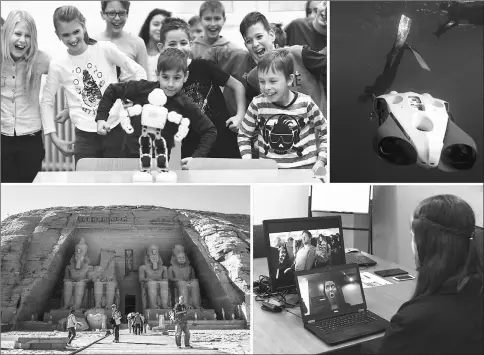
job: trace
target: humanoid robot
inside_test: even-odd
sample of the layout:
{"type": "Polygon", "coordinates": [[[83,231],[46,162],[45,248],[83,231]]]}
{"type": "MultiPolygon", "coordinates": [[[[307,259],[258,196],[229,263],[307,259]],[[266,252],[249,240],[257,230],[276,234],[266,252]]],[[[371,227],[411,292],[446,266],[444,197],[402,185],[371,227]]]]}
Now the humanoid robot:
{"type": "Polygon", "coordinates": [[[154,150],[157,169],[156,182],[176,182],[177,178],[176,173],[168,169],[168,151],[166,141],[162,135],[162,131],[165,127],[168,121],[178,125],[178,130],[174,137],[175,141],[181,142],[188,134],[190,122],[188,118],[183,117],[178,113],[173,111],[169,112],[165,106],[167,99],[162,89],[154,89],[148,96],[149,104],[142,105],[135,105],[126,109],[127,115],[122,119],[121,125],[128,135],[134,132],[130,122],[130,117],[141,115],[141,119],[142,131],[139,139],[140,149],[140,171],[136,172],[133,177],[133,182],[152,182],[153,180],[151,173],[153,152],[154,150]],[[150,135],[154,134],[154,139],[150,135]]]}

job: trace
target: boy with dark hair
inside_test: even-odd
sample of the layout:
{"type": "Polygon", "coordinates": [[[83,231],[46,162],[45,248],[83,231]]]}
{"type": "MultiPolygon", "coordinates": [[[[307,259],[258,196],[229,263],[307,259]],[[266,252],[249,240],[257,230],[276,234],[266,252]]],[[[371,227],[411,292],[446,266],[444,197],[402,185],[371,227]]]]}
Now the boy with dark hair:
{"type": "MultiPolygon", "coordinates": [[[[245,91],[244,86],[238,81],[209,61],[201,59],[188,60],[188,77],[183,86],[182,92],[189,96],[202,112],[210,119],[217,129],[217,138],[208,156],[212,158],[241,158],[237,143],[237,131],[246,111],[245,91]],[[227,109],[220,87],[224,87],[235,92],[237,113],[232,116],[227,109]]],[[[170,48],[177,48],[184,51],[189,59],[191,49],[189,40],[190,28],[186,22],[177,18],[166,18],[163,24],[160,35],[159,49],[170,48]]],[[[200,137],[190,131],[182,142],[182,157],[191,156],[199,143],[200,137]]]]}
{"type": "MultiPolygon", "coordinates": [[[[167,98],[164,106],[169,112],[174,111],[190,120],[190,130],[195,132],[201,138],[198,145],[191,156],[183,158],[181,162],[182,169],[187,169],[186,165],[191,158],[200,157],[207,157],[216,138],[217,132],[213,124],[188,97],[180,92],[188,77],[187,55],[182,51],[175,48],[169,48],[160,53],[157,70],[158,74],[158,81],[154,82],[143,80],[112,84],[107,88],[100,102],[96,118],[99,126],[109,116],[109,111],[117,99],[128,100],[132,101],[134,105],[144,105],[150,103],[148,96],[156,89],[162,89],[167,98]]],[[[128,157],[140,157],[139,137],[141,136],[141,113],[131,118],[131,122],[135,133],[126,136],[124,148],[128,157]]],[[[160,134],[166,141],[167,154],[169,159],[171,150],[174,145],[174,138],[178,129],[178,124],[167,120],[165,125],[160,134]]]]}
{"type": "Polygon", "coordinates": [[[251,159],[251,140],[255,133],[258,137],[259,158],[275,160],[280,168],[296,168],[311,169],[315,172],[327,164],[327,127],[326,120],[314,101],[308,95],[290,90],[295,79],[293,57],[286,48],[275,50],[265,56],[259,61],[257,69],[260,86],[262,94],[254,98],[249,107],[239,130],[238,141],[241,154],[243,159],[251,159]]]}
{"type": "MultiPolygon", "coordinates": [[[[325,80],[322,80],[325,76],[327,62],[326,53],[323,51],[322,53],[316,52],[307,46],[290,46],[285,48],[293,58],[294,64],[294,79],[292,82],[293,90],[309,95],[318,106],[325,115],[326,109],[325,80]]],[[[244,38],[245,45],[250,54],[257,63],[261,61],[263,57],[274,49],[274,44],[275,36],[265,16],[259,12],[251,12],[245,16],[240,25],[240,32],[244,38]]],[[[253,89],[260,93],[257,75],[258,71],[254,67],[247,77],[247,82],[253,89]]]]}

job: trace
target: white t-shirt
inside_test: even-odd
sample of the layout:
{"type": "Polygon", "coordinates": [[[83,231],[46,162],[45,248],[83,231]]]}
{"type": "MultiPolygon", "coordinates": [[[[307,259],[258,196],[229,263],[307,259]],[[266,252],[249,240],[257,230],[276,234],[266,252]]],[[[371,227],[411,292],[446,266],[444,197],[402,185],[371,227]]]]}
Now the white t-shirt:
{"type": "MultiPolygon", "coordinates": [[[[143,68],[118,49],[115,44],[105,41],[100,41],[93,45],[89,45],[85,52],[76,56],[71,55],[66,52],[51,61],[43,93],[41,104],[41,116],[45,135],[56,131],[54,119],[54,103],[57,92],[61,84],[64,86],[69,109],[69,115],[76,128],[86,132],[97,132],[97,126],[95,119],[99,103],[106,88],[112,83],[117,83],[116,65],[133,75],[134,80],[146,79],[146,73],[143,68]]],[[[108,121],[111,128],[117,126],[120,118],[118,114],[122,102],[118,101],[111,111],[108,121]]]]}
{"type": "Polygon", "coordinates": [[[153,56],[149,55],[148,56],[148,74],[147,72],[148,80],[151,81],[158,81],[157,75],[156,74],[158,59],[160,54],[159,53],[153,56]]]}

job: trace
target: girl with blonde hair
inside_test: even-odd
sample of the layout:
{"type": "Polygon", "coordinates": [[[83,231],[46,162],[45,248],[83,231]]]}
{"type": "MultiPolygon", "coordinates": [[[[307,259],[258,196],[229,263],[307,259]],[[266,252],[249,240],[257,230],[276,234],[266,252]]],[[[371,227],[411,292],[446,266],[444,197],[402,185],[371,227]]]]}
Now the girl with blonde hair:
{"type": "Polygon", "coordinates": [[[9,14],[1,30],[0,58],[1,72],[1,152],[1,182],[20,182],[25,183],[33,181],[37,173],[41,170],[45,152],[42,136],[42,125],[39,101],[39,95],[42,75],[47,74],[50,61],[50,57],[38,49],[36,22],[27,11],[13,10],[9,14]]]}

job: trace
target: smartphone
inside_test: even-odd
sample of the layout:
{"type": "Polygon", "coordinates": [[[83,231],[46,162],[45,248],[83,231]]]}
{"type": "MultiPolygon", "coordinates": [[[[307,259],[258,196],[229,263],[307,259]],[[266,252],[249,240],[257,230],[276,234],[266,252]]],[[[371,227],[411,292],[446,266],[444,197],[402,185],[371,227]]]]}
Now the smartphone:
{"type": "Polygon", "coordinates": [[[375,274],[382,277],[387,277],[401,275],[405,275],[409,273],[403,270],[402,269],[394,268],[395,269],[391,269],[376,271],[374,271],[375,274]]]}
{"type": "Polygon", "coordinates": [[[415,279],[415,277],[411,275],[407,274],[408,275],[404,275],[392,277],[394,280],[399,281],[403,281],[415,279]]]}

